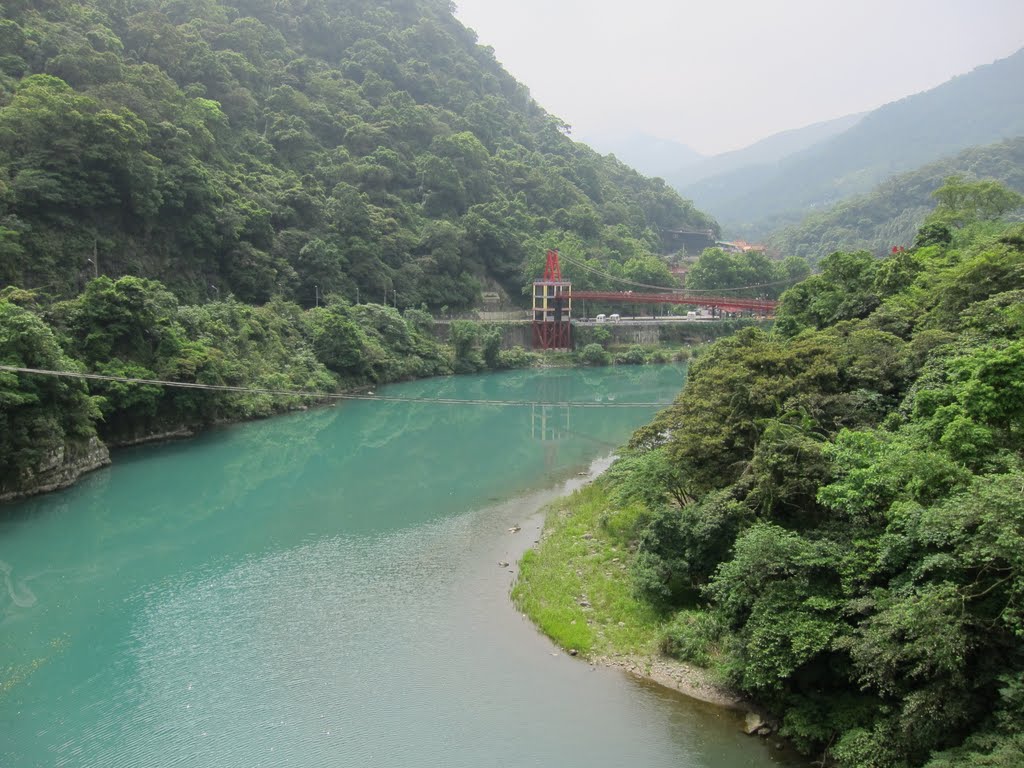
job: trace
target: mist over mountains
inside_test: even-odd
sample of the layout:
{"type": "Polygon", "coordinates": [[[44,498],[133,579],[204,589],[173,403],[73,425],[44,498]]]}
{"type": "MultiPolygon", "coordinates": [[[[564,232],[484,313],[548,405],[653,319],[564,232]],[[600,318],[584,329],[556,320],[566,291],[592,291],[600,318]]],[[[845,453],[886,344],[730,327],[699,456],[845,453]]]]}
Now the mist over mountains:
{"type": "Polygon", "coordinates": [[[654,144],[645,148],[638,138],[620,143],[615,150],[617,157],[644,172],[660,176],[698,207],[714,216],[729,233],[761,238],[783,226],[799,223],[809,213],[825,211],[834,204],[869,191],[884,180],[968,149],[1024,135],[1024,62],[1024,49],[1010,56],[954,78],[933,89],[905,97],[867,113],[851,115],[772,135],[744,149],[669,165],[680,157],[665,153],[659,169],[652,164],[654,144]]]}
{"type": "Polygon", "coordinates": [[[780,222],[796,220],[808,211],[821,210],[848,197],[868,191],[884,179],[970,147],[987,144],[1024,134],[1024,102],[1018,97],[1024,90],[1024,49],[1007,58],[977,68],[935,88],[880,107],[857,120],[845,130],[774,162],[749,166],[677,186],[681,193],[718,218],[727,229],[760,236],[776,228],[780,222]]]}

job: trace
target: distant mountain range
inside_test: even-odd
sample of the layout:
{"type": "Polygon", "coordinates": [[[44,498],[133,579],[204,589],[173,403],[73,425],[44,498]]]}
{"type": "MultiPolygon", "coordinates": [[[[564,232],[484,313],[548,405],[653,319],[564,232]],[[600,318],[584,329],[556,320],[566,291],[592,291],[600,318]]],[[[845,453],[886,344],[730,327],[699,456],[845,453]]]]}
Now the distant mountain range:
{"type": "Polygon", "coordinates": [[[866,113],[859,113],[813,124],[802,128],[787,130],[770,136],[742,149],[702,158],[685,165],[680,165],[674,172],[666,172],[664,165],[662,171],[666,182],[679,190],[707,178],[720,176],[736,170],[753,166],[774,164],[791,155],[815,145],[845,131],[858,122],[866,113]]]}
{"type": "Polygon", "coordinates": [[[933,89],[888,104],[862,116],[857,115],[774,136],[744,150],[682,166],[678,172],[664,172],[663,177],[700,208],[714,215],[729,233],[761,237],[787,223],[795,223],[811,211],[824,210],[842,200],[866,192],[885,179],[974,146],[984,145],[1024,134],[1024,49],[1010,56],[957,77],[933,89]],[[717,162],[720,168],[708,176],[702,171],[717,162]]]}
{"type": "Polygon", "coordinates": [[[801,128],[787,130],[770,136],[742,149],[711,156],[703,155],[685,144],[644,134],[634,134],[622,137],[586,140],[588,144],[603,154],[612,154],[619,160],[648,176],[663,178],[669,185],[678,189],[706,178],[754,165],[775,163],[787,156],[812,146],[849,128],[866,113],[860,113],[817,123],[801,128]]]}

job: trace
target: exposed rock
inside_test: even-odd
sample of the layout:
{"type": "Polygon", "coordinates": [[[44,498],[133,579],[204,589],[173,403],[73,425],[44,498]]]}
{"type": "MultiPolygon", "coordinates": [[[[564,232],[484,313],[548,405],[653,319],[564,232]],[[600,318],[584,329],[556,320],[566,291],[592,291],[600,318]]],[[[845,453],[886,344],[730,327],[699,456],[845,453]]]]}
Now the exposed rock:
{"type": "Polygon", "coordinates": [[[748,735],[752,735],[759,734],[760,729],[767,727],[767,724],[757,712],[748,712],[745,717],[744,732],[748,735]]]}
{"type": "Polygon", "coordinates": [[[601,656],[591,659],[592,663],[621,669],[638,677],[651,680],[661,685],[678,691],[693,698],[727,708],[741,710],[747,709],[737,693],[720,687],[706,671],[685,663],[662,656],[647,657],[628,654],[617,654],[613,656],[601,656]]]}
{"type": "Polygon", "coordinates": [[[568,652],[569,655],[574,657],[578,655],[578,651],[575,649],[570,649],[568,652]]]}
{"type": "Polygon", "coordinates": [[[756,734],[761,737],[765,737],[769,736],[772,732],[772,728],[767,725],[757,729],[756,734]]]}
{"type": "Polygon", "coordinates": [[[69,441],[47,453],[39,464],[33,469],[23,472],[15,482],[0,487],[0,502],[60,489],[72,485],[81,475],[110,463],[109,451],[106,446],[95,436],[85,441],[69,441]]]}
{"type": "Polygon", "coordinates": [[[498,565],[503,568],[507,568],[509,566],[509,562],[505,561],[498,561],[498,565]]]}

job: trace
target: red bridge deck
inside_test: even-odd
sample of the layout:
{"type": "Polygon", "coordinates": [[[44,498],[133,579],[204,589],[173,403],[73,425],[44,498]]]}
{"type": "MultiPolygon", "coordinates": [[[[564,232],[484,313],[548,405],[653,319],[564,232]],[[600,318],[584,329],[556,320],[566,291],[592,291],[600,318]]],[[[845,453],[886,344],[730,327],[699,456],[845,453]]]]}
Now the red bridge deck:
{"type": "Polygon", "coordinates": [[[572,300],[583,300],[587,299],[627,304],[631,303],[693,305],[704,307],[713,307],[726,312],[753,311],[768,315],[773,314],[778,305],[777,301],[731,297],[717,297],[684,292],[672,293],[646,293],[624,292],[584,291],[573,290],[571,294],[572,300]]]}

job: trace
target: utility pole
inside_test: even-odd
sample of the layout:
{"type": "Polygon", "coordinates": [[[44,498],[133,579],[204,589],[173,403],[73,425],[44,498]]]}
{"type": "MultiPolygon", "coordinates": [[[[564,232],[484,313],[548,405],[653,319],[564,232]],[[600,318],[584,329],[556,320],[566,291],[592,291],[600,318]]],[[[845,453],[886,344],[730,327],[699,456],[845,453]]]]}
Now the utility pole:
{"type": "Polygon", "coordinates": [[[319,287],[318,285],[314,285],[315,293],[315,305],[318,309],[319,305],[319,287]]]}
{"type": "Polygon", "coordinates": [[[360,302],[359,288],[360,287],[356,286],[356,304],[358,305],[360,302]]]}
{"type": "Polygon", "coordinates": [[[98,239],[94,238],[94,242],[93,253],[92,258],[87,258],[86,261],[87,263],[91,263],[93,267],[94,279],[98,278],[98,249],[97,240],[98,239]]]}

